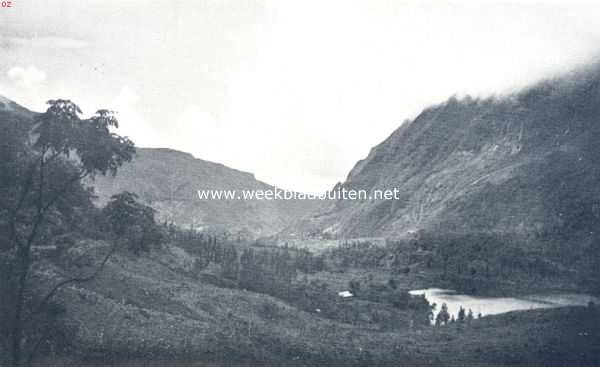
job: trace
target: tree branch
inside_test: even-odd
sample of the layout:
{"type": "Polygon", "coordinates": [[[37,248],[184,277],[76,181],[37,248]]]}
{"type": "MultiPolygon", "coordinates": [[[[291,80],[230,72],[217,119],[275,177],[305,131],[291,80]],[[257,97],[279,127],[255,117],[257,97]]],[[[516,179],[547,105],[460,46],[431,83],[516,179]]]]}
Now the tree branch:
{"type": "Polygon", "coordinates": [[[83,277],[77,277],[64,280],[56,284],[50,291],[42,300],[36,309],[33,313],[34,314],[41,312],[42,307],[46,304],[59,289],[64,286],[71,283],[82,283],[87,282],[92,280],[101,272],[108,261],[117,248],[116,244],[113,244],[111,248],[108,253],[107,253],[98,267],[93,273],[87,276],[83,277]]]}

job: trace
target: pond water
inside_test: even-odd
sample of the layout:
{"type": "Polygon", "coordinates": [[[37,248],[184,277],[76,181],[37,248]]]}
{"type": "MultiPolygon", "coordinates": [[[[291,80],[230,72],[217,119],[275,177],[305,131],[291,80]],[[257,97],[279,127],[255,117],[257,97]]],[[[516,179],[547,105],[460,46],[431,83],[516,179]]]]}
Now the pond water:
{"type": "Polygon", "coordinates": [[[482,297],[459,294],[452,290],[433,288],[415,290],[408,292],[412,295],[424,295],[430,304],[436,303],[437,307],[434,311],[434,318],[440,310],[442,304],[446,303],[449,314],[456,318],[461,305],[467,312],[470,308],[476,318],[480,313],[483,316],[505,313],[511,311],[571,306],[585,306],[591,301],[597,304],[600,304],[600,299],[591,295],[570,293],[562,294],[556,294],[534,295],[514,297],[482,297]]]}

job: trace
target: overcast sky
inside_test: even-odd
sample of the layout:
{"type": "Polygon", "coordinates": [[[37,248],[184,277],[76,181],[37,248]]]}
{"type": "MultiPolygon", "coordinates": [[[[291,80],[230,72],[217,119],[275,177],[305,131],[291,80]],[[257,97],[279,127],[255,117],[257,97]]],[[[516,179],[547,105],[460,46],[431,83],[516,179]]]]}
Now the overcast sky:
{"type": "Polygon", "coordinates": [[[319,193],[344,180],[350,168],[405,120],[416,116],[423,108],[457,94],[487,95],[505,93],[534,81],[594,60],[600,53],[600,7],[592,2],[474,2],[328,1],[234,1],[12,0],[13,8],[0,8],[0,93],[32,109],[41,111],[49,98],[72,98],[88,115],[100,107],[118,110],[123,134],[130,136],[138,146],[172,148],[189,152],[195,156],[254,173],[258,179],[288,189],[319,193]]]}

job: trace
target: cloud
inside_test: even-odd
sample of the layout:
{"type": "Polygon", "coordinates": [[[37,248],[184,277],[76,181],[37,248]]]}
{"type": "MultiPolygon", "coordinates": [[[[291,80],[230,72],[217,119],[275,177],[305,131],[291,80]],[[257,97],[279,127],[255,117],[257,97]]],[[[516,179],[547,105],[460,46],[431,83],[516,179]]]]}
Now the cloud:
{"type": "Polygon", "coordinates": [[[137,102],[139,99],[137,92],[132,88],[127,85],[123,85],[120,90],[118,95],[115,97],[114,104],[118,106],[126,109],[137,102]]]}
{"type": "Polygon", "coordinates": [[[8,78],[15,83],[20,86],[29,89],[33,88],[45,81],[46,77],[46,73],[39,69],[34,66],[25,67],[17,66],[13,66],[7,73],[8,78]]]}
{"type": "Polygon", "coordinates": [[[190,104],[182,108],[178,116],[174,116],[173,120],[170,122],[169,131],[164,133],[163,137],[163,141],[171,147],[189,152],[200,158],[219,162],[220,163],[230,163],[231,151],[223,149],[224,143],[237,138],[234,134],[224,128],[211,114],[207,112],[199,105],[190,104]]]}
{"type": "Polygon", "coordinates": [[[88,46],[87,41],[64,37],[58,37],[46,36],[44,37],[33,37],[29,38],[23,37],[6,37],[1,40],[4,45],[10,47],[31,47],[38,48],[43,47],[55,49],[80,49],[88,46]]]}
{"type": "Polygon", "coordinates": [[[138,100],[139,102],[139,96],[135,88],[125,85],[121,85],[119,92],[108,104],[108,108],[116,111],[119,124],[118,134],[130,137],[137,146],[152,147],[161,146],[161,136],[142,116],[139,111],[138,100]]]}

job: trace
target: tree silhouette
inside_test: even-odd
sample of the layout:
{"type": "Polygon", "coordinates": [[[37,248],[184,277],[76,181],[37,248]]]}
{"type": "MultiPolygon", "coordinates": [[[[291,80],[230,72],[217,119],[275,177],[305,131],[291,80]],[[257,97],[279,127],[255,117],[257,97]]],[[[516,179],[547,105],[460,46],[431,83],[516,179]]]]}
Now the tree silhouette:
{"type": "Polygon", "coordinates": [[[435,322],[436,326],[442,325],[443,324],[447,324],[450,317],[448,310],[447,304],[446,303],[442,303],[440,310],[441,311],[437,314],[435,322]]]}
{"type": "Polygon", "coordinates": [[[153,208],[142,204],[137,201],[137,195],[126,191],[112,196],[110,201],[103,210],[103,214],[107,217],[111,232],[115,234],[119,240],[126,241],[128,246],[134,253],[138,254],[142,251],[148,252],[152,246],[160,243],[163,237],[162,233],[154,218],[155,212],[153,208]]]}
{"type": "Polygon", "coordinates": [[[463,322],[465,321],[466,317],[465,309],[461,306],[460,306],[458,314],[457,321],[462,323],[463,322]]]}
{"type": "MultiPolygon", "coordinates": [[[[14,302],[9,306],[12,322],[10,329],[12,366],[18,366],[22,363],[23,333],[23,324],[26,306],[27,283],[33,261],[31,248],[43,238],[48,239],[52,234],[52,229],[60,225],[60,218],[66,217],[75,203],[75,195],[85,196],[80,182],[83,178],[97,174],[114,174],[123,163],[130,160],[134,152],[133,142],[112,132],[109,129],[118,127],[118,121],[109,110],[99,110],[91,119],[80,119],[80,108],[70,100],[49,100],[47,112],[35,116],[31,130],[13,137],[18,139],[11,147],[10,158],[14,158],[13,164],[3,167],[10,169],[4,173],[13,178],[3,187],[5,213],[8,230],[6,251],[13,260],[10,274],[13,294],[8,298],[14,302]]],[[[41,299],[46,303],[57,290],[53,289],[47,296],[41,299]]],[[[81,277],[71,281],[83,281],[88,277],[81,277]]]]}
{"type": "Polygon", "coordinates": [[[469,309],[467,315],[467,320],[469,323],[474,319],[474,315],[471,309],[469,309]]]}

